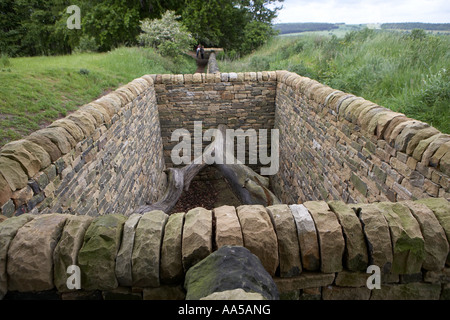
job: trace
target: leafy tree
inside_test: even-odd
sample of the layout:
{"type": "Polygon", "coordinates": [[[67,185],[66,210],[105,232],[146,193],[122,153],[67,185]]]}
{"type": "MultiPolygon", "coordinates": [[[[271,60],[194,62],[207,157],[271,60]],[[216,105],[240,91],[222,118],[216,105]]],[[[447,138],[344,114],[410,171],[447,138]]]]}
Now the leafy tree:
{"type": "Polygon", "coordinates": [[[267,6],[279,2],[285,1],[283,0],[191,0],[186,2],[186,6],[182,14],[184,23],[188,28],[196,39],[207,46],[215,46],[222,47],[228,51],[234,50],[241,52],[246,52],[254,49],[259,45],[265,42],[274,32],[267,27],[272,26],[272,20],[276,17],[279,7],[271,9],[267,6]],[[250,35],[257,36],[257,39],[252,39],[250,35]]]}
{"type": "Polygon", "coordinates": [[[194,41],[191,34],[187,30],[185,26],[183,26],[181,22],[177,21],[180,17],[175,15],[175,12],[171,11],[167,11],[162,17],[161,19],[153,19],[155,20],[146,19],[141,22],[141,29],[144,31],[138,37],[139,41],[146,46],[151,46],[156,48],[160,51],[162,55],[175,57],[189,50],[194,41]]]}

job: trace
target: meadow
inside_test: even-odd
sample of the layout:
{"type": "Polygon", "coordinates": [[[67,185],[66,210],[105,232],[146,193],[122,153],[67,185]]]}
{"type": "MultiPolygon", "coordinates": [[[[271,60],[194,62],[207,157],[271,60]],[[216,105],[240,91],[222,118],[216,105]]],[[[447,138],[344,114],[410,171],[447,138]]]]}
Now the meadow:
{"type": "Polygon", "coordinates": [[[250,55],[238,59],[232,60],[223,55],[218,56],[219,67],[222,72],[228,72],[239,70],[243,72],[265,70],[287,70],[319,81],[333,88],[357,95],[395,111],[403,113],[408,116],[428,123],[445,133],[450,133],[450,36],[429,34],[421,30],[415,30],[408,33],[367,29],[347,32],[341,36],[310,33],[297,36],[278,36],[250,55]]]}
{"type": "Polygon", "coordinates": [[[0,62],[0,146],[10,141],[18,139],[49,124],[56,119],[65,116],[79,107],[116,88],[146,74],[169,73],[194,73],[196,69],[196,63],[194,59],[186,55],[178,59],[171,59],[163,57],[150,48],[141,48],[135,47],[129,48],[121,47],[106,53],[82,53],[60,56],[48,56],[13,58],[2,56],[0,62]]]}

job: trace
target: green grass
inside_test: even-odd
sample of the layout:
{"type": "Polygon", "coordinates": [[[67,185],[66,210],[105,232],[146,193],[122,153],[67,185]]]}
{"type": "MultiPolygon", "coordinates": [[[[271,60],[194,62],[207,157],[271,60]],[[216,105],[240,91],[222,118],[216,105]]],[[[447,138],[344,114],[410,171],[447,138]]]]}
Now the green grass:
{"type": "Polygon", "coordinates": [[[426,122],[445,133],[450,133],[450,35],[426,35],[418,38],[399,32],[365,30],[350,32],[341,37],[311,34],[295,37],[277,37],[254,53],[235,61],[224,59],[218,61],[221,72],[272,70],[288,70],[321,82],[337,89],[363,97],[380,105],[405,114],[410,117],[426,122]]]}
{"type": "Polygon", "coordinates": [[[152,49],[136,48],[119,48],[107,53],[83,53],[64,56],[51,56],[15,58],[0,57],[0,146],[12,140],[18,139],[49,124],[57,118],[66,116],[70,112],[100,96],[110,90],[114,90],[118,87],[146,74],[171,73],[194,73],[196,69],[195,60],[187,56],[175,60],[162,57],[152,49]]]}

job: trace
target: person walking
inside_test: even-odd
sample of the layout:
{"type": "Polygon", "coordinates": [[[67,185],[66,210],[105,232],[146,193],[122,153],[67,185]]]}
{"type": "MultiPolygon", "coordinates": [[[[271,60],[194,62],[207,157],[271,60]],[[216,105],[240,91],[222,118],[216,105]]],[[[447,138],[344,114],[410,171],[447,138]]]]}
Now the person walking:
{"type": "Polygon", "coordinates": [[[204,59],[204,48],[205,47],[201,46],[200,51],[201,55],[201,59],[204,59]]]}
{"type": "Polygon", "coordinates": [[[201,51],[201,47],[200,43],[197,47],[196,52],[197,59],[198,59],[200,51],[201,51]]]}

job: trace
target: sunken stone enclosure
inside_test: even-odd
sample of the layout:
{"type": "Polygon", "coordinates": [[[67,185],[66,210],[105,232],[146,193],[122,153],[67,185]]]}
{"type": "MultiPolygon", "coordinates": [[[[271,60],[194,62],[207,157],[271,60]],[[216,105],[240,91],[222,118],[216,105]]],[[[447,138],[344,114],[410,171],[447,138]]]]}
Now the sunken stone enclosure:
{"type": "MultiPolygon", "coordinates": [[[[4,220],[0,225],[0,297],[14,299],[32,292],[36,296],[66,299],[184,299],[186,295],[184,284],[185,274],[191,267],[224,245],[243,246],[256,255],[277,286],[281,299],[450,299],[450,137],[425,123],[404,116],[359,97],[333,89],[308,78],[286,71],[271,72],[187,74],[183,75],[146,75],[82,107],[77,111],[22,139],[5,145],[0,151],[0,213],[4,220]],[[279,129],[279,171],[270,178],[271,188],[283,204],[224,206],[210,210],[200,207],[174,214],[158,211],[137,214],[133,211],[144,204],[156,202],[164,193],[167,183],[166,169],[173,166],[170,155],[177,142],[170,141],[172,132],[180,128],[192,130],[195,121],[201,121],[204,130],[224,124],[233,129],[279,129]],[[66,282],[70,274],[66,269],[72,265],[80,266],[81,274],[81,289],[69,289],[66,282]],[[367,285],[369,265],[379,266],[381,273],[381,289],[370,289],[367,285]]],[[[257,171],[262,165],[251,166],[257,171]]]]}

